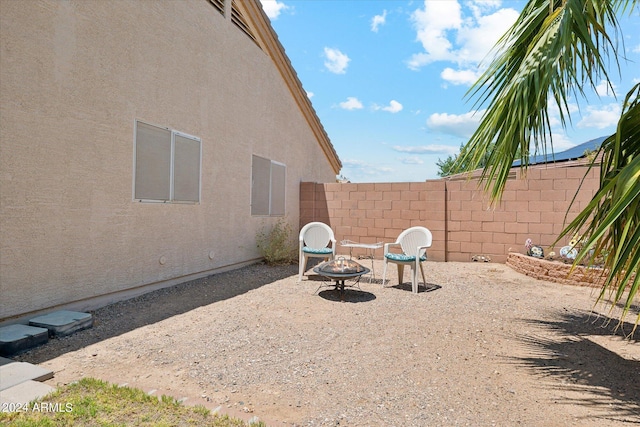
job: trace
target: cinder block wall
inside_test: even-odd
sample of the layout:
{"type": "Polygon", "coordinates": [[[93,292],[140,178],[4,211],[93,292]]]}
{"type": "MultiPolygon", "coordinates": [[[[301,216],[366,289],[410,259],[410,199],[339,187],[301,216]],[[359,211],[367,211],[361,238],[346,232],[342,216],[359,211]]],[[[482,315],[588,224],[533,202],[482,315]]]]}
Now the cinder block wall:
{"type": "MultiPolygon", "coordinates": [[[[530,168],[524,177],[518,169],[514,179],[508,180],[501,202],[494,206],[475,180],[434,180],[410,183],[336,183],[322,184],[305,182],[300,185],[300,227],[311,221],[321,221],[330,225],[334,231],[338,242],[346,239],[364,243],[393,242],[400,232],[409,227],[419,225],[429,228],[435,237],[428,257],[436,261],[470,261],[473,254],[489,255],[494,262],[504,263],[509,252],[525,253],[524,243],[528,237],[548,251],[560,232],[591,199],[598,187],[597,169],[589,172],[566,219],[565,215],[587,169],[584,165],[570,167],[530,168]]],[[[338,245],[337,253],[348,254],[349,250],[338,245]]],[[[554,249],[558,251],[569,239],[563,239],[554,249]]],[[[375,256],[381,257],[382,249],[375,256]]]]}
{"type": "MultiPolygon", "coordinates": [[[[332,183],[327,184],[301,183],[301,207],[300,218],[301,226],[312,221],[321,221],[330,225],[334,231],[337,241],[348,240],[364,243],[393,242],[404,229],[418,225],[428,227],[433,232],[433,249],[429,251],[430,259],[444,261],[446,237],[445,222],[445,181],[430,181],[417,183],[374,183],[348,184],[332,183]]],[[[350,249],[342,248],[338,243],[337,253],[348,254],[350,249]]],[[[363,251],[353,250],[354,255],[363,254],[363,251]]],[[[375,256],[382,257],[382,248],[375,256]]]]}
{"type": "Polygon", "coordinates": [[[553,249],[551,246],[565,226],[588,204],[598,187],[598,177],[595,169],[590,171],[573,204],[571,202],[587,169],[584,165],[574,167],[532,168],[527,171],[525,176],[518,170],[514,179],[508,181],[500,203],[495,205],[491,204],[488,196],[479,188],[477,181],[447,181],[448,202],[447,207],[448,249],[447,261],[469,261],[474,254],[490,255],[493,261],[504,263],[509,252],[525,253],[524,242],[530,237],[534,244],[541,245],[545,251],[556,250],[567,243],[570,238],[563,238],[553,249]]]}

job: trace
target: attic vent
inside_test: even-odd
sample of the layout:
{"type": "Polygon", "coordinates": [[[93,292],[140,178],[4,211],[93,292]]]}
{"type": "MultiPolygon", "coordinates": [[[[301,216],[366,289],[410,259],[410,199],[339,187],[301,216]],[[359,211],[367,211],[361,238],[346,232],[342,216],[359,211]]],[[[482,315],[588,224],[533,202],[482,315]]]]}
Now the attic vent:
{"type": "Polygon", "coordinates": [[[246,34],[258,45],[257,41],[245,19],[238,8],[235,0],[231,4],[231,19],[233,23],[237,26],[246,34]]]}
{"type": "Polygon", "coordinates": [[[223,15],[224,15],[224,0],[209,0],[210,3],[223,15]]]}

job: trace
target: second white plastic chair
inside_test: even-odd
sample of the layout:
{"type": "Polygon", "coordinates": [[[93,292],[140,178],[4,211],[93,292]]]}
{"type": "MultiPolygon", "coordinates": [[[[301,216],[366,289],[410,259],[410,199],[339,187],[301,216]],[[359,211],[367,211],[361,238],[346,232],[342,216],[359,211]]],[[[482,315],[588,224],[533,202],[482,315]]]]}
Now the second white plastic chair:
{"type": "Polygon", "coordinates": [[[388,243],[384,245],[384,260],[383,285],[385,285],[387,268],[389,262],[397,264],[398,271],[399,283],[402,283],[403,278],[404,266],[409,265],[412,270],[411,281],[412,279],[412,293],[418,293],[418,269],[419,267],[426,287],[426,281],[423,268],[421,262],[427,259],[426,249],[432,246],[432,233],[425,227],[416,226],[405,230],[400,234],[395,243],[388,243]],[[391,247],[400,247],[403,253],[394,252],[390,252],[391,247]]]}

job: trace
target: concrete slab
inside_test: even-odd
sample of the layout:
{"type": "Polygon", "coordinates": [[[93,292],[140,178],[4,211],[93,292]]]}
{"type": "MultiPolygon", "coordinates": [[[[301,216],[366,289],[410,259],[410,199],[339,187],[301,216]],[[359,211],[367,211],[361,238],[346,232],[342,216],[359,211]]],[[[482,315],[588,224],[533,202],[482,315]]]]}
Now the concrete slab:
{"type": "MultiPolygon", "coordinates": [[[[25,404],[34,400],[41,398],[56,390],[55,388],[47,384],[38,381],[28,380],[4,390],[0,390],[0,402],[5,403],[25,404]]],[[[10,409],[10,405],[9,407],[6,409],[10,409]]]]}
{"type": "Polygon", "coordinates": [[[48,370],[39,366],[23,362],[15,362],[0,366],[0,391],[8,389],[16,385],[29,380],[38,381],[45,381],[53,377],[53,371],[48,370]]]}
{"type": "Polygon", "coordinates": [[[51,336],[62,336],[71,334],[74,332],[92,327],[93,323],[92,314],[65,310],[61,310],[30,319],[29,325],[48,329],[51,336]]]}
{"type": "Polygon", "coordinates": [[[45,343],[48,341],[48,331],[46,328],[42,328],[19,324],[16,324],[0,327],[0,355],[11,355],[45,343]]]}

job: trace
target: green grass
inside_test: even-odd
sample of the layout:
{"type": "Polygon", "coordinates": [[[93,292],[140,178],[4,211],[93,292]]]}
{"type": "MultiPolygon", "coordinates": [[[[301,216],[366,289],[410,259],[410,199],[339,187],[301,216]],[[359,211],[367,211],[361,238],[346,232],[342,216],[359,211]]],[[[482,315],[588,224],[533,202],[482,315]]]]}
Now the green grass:
{"type": "MultiPolygon", "coordinates": [[[[118,386],[97,379],[85,378],[78,382],[64,386],[42,399],[31,402],[16,412],[0,412],[0,424],[18,427],[106,426],[151,426],[156,427],[185,426],[232,427],[244,427],[248,425],[242,420],[231,418],[225,415],[213,414],[203,406],[187,407],[175,399],[164,395],[160,397],[149,395],[139,389],[118,386]]],[[[265,427],[265,423],[259,422],[251,426],[265,427]]]]}

